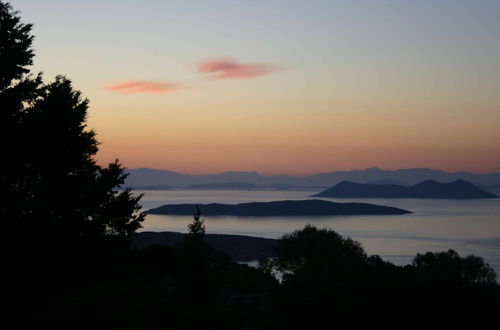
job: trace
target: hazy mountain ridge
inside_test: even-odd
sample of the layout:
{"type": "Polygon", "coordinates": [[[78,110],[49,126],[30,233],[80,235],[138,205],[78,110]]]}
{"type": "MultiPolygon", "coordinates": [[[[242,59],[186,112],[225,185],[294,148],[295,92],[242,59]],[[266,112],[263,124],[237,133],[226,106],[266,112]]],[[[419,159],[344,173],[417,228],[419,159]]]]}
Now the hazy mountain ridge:
{"type": "Polygon", "coordinates": [[[219,174],[195,175],[182,174],[170,171],[144,168],[128,170],[129,176],[126,181],[126,187],[154,189],[155,186],[184,187],[193,185],[216,184],[224,184],[237,182],[260,186],[287,185],[299,187],[306,187],[327,188],[344,181],[350,181],[360,183],[381,182],[398,182],[408,185],[413,185],[426,180],[433,180],[445,183],[460,180],[464,180],[486,189],[490,187],[500,186],[500,173],[481,174],[468,172],[448,172],[424,168],[389,170],[382,170],[376,167],[363,170],[341,171],[326,173],[321,173],[303,177],[298,177],[287,175],[273,175],[265,176],[255,172],[242,172],[232,171],[219,174]]]}

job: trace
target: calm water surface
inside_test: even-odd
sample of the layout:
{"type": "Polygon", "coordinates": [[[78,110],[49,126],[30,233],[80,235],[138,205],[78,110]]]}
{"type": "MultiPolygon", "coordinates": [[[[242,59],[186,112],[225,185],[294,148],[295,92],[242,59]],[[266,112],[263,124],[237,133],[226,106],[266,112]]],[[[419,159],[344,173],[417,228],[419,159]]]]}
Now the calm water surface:
{"type": "MultiPolygon", "coordinates": [[[[272,238],[277,238],[284,234],[303,227],[307,224],[333,229],[344,235],[360,241],[368,254],[377,254],[397,264],[408,264],[416,253],[430,251],[443,251],[451,248],[463,255],[472,254],[484,257],[500,276],[500,199],[474,200],[393,199],[323,199],[338,202],[363,202],[397,207],[413,211],[408,215],[361,216],[283,217],[237,217],[233,216],[213,217],[205,217],[207,233],[239,234],[272,238]]],[[[142,200],[143,209],[147,209],[165,204],[188,203],[224,203],[233,204],[245,202],[307,199],[316,191],[222,191],[167,190],[163,191],[141,191],[145,194],[142,200]]],[[[192,217],[182,216],[148,215],[143,225],[142,231],[173,231],[186,232],[188,223],[192,222],[192,217]]]]}

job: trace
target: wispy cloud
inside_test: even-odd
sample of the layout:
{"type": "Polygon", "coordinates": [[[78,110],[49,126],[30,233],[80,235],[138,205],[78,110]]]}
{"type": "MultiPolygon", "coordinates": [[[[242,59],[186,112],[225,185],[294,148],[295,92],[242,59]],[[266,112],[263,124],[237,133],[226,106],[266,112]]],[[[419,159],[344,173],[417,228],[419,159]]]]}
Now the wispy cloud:
{"type": "Polygon", "coordinates": [[[253,78],[269,74],[270,74],[284,69],[271,64],[261,63],[241,63],[235,59],[230,57],[224,57],[226,58],[212,59],[202,61],[197,64],[197,68],[198,72],[212,74],[208,77],[212,79],[244,79],[253,78]]]}
{"type": "Polygon", "coordinates": [[[144,81],[129,81],[106,86],[103,87],[104,90],[125,94],[151,93],[156,94],[164,94],[186,88],[178,85],[166,82],[144,81]]]}

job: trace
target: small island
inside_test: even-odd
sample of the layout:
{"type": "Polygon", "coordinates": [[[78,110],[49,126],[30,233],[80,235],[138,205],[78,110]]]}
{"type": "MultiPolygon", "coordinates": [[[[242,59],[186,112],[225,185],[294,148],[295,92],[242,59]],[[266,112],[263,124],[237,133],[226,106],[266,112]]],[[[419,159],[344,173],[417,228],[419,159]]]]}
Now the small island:
{"type": "Polygon", "coordinates": [[[479,199],[498,198],[498,196],[483,190],[476,186],[464,180],[459,180],[449,183],[442,183],[432,180],[427,180],[412,186],[407,186],[392,184],[363,184],[346,181],[341,182],[333,187],[312,196],[313,197],[350,198],[424,198],[447,199],[479,199]]]}
{"type": "Polygon", "coordinates": [[[392,207],[363,203],[338,203],[327,201],[313,199],[311,200],[293,200],[262,202],[243,203],[234,205],[214,203],[208,204],[169,204],[148,210],[147,214],[182,215],[192,215],[196,210],[198,206],[204,215],[221,216],[313,216],[346,215],[384,215],[407,214],[412,212],[406,210],[392,207]]]}

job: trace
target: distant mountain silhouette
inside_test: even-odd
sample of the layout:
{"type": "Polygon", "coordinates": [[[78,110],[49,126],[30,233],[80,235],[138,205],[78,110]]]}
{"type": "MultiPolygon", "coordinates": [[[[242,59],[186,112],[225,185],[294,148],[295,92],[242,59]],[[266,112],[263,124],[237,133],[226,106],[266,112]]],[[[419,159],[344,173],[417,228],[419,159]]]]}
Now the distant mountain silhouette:
{"type": "Polygon", "coordinates": [[[168,171],[143,168],[128,170],[129,176],[126,182],[126,186],[137,188],[147,186],[167,185],[173,187],[184,187],[192,185],[238,182],[262,186],[283,185],[298,187],[315,187],[319,189],[330,187],[343,181],[350,181],[360,183],[381,183],[398,182],[403,185],[413,185],[426,180],[435,180],[441,182],[452,182],[458,180],[464,180],[483,187],[500,186],[500,173],[480,174],[465,172],[459,172],[451,173],[443,171],[423,168],[419,169],[403,169],[392,171],[383,170],[375,167],[363,170],[341,171],[317,174],[304,177],[297,177],[286,175],[279,175],[263,176],[256,172],[227,172],[219,174],[199,175],[189,175],[168,171]]]}
{"type": "Polygon", "coordinates": [[[125,184],[130,187],[140,187],[158,185],[166,185],[178,187],[186,187],[192,185],[223,183],[232,183],[237,182],[244,183],[248,183],[256,185],[271,185],[276,184],[295,185],[302,186],[300,179],[292,176],[283,175],[269,176],[262,176],[256,172],[242,172],[230,171],[219,174],[197,175],[190,175],[182,174],[170,171],[143,168],[128,170],[129,176],[125,184]]]}
{"type": "Polygon", "coordinates": [[[470,199],[493,198],[498,198],[494,194],[487,192],[475,186],[468,182],[462,180],[458,180],[450,183],[442,183],[432,180],[427,180],[412,186],[388,185],[362,184],[345,181],[338,184],[333,187],[312,196],[315,197],[353,198],[432,198],[455,199],[470,199]]]}
{"type": "Polygon", "coordinates": [[[203,215],[223,216],[221,215],[236,216],[311,216],[334,215],[359,215],[406,214],[411,212],[403,209],[364,203],[337,203],[320,200],[287,200],[285,201],[259,202],[235,204],[237,205],[212,203],[213,204],[168,204],[147,211],[148,214],[190,215],[192,215],[198,205],[203,215]]]}
{"type": "Polygon", "coordinates": [[[317,190],[317,188],[313,187],[294,186],[292,185],[283,184],[261,185],[257,185],[249,183],[239,182],[230,182],[228,183],[213,183],[205,184],[189,185],[185,187],[174,187],[163,185],[155,185],[135,187],[135,189],[142,190],[168,190],[177,189],[200,190],[289,190],[293,189],[300,190],[317,190]]]}

